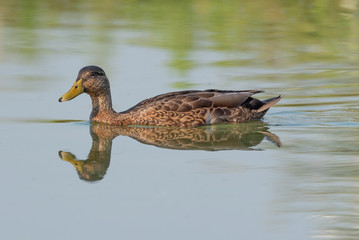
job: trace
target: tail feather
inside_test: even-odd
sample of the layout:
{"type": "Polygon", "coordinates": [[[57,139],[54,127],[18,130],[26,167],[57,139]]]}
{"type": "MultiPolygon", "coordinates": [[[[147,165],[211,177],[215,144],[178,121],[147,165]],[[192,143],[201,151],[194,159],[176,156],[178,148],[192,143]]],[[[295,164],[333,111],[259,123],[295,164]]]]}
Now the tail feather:
{"type": "Polygon", "coordinates": [[[263,103],[263,105],[256,111],[261,112],[262,112],[268,109],[275,104],[280,101],[282,97],[279,95],[280,96],[268,99],[262,101],[263,103]]]}

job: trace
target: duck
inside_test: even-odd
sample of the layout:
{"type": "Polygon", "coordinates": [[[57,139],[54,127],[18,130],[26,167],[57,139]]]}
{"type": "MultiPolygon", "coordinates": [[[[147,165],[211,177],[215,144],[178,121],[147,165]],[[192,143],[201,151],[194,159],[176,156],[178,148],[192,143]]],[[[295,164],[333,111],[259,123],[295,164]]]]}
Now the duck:
{"type": "Polygon", "coordinates": [[[90,96],[92,103],[92,110],[90,116],[90,121],[106,123],[111,125],[130,126],[156,126],[179,127],[192,127],[217,124],[246,122],[252,120],[259,120],[266,114],[269,108],[282,99],[281,95],[265,100],[261,100],[251,97],[255,94],[262,93],[262,90],[220,90],[216,89],[200,90],[187,90],[171,92],[159,95],[144,100],[127,110],[121,112],[117,112],[113,109],[111,95],[110,82],[104,70],[97,66],[92,65],[83,67],[79,72],[77,77],[73,85],[69,91],[61,96],[58,100],[60,102],[68,101],[84,93],[90,96]]]}

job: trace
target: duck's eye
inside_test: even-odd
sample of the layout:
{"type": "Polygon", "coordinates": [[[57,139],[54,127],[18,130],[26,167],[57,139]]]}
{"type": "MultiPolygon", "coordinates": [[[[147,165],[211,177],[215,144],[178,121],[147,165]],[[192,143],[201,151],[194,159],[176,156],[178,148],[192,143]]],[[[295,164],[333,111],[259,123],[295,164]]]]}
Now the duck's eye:
{"type": "Polygon", "coordinates": [[[92,76],[102,76],[105,74],[102,72],[93,72],[89,75],[92,76]]]}

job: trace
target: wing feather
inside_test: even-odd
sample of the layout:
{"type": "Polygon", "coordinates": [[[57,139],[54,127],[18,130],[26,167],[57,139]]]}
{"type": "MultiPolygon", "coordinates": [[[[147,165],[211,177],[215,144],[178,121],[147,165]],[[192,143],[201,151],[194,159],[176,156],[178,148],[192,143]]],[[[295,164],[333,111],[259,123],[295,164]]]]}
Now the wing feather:
{"type": "Polygon", "coordinates": [[[251,96],[255,94],[264,92],[260,90],[244,90],[240,91],[222,90],[210,89],[208,90],[200,91],[198,90],[180,91],[163,94],[144,100],[133,107],[121,113],[133,111],[139,111],[147,109],[153,109],[167,111],[174,111],[185,112],[201,108],[214,107],[220,107],[235,108],[241,106],[249,100],[252,100],[251,96]]]}

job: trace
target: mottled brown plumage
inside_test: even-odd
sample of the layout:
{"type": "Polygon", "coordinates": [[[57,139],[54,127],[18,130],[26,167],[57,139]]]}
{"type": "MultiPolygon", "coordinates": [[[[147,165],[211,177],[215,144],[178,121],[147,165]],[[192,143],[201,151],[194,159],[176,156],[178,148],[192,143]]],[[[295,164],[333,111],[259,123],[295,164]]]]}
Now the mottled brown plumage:
{"type": "Polygon", "coordinates": [[[262,101],[251,97],[252,95],[263,92],[259,90],[229,91],[211,89],[202,91],[194,90],[172,92],[160,95],[144,100],[128,110],[118,113],[113,110],[110,89],[110,83],[104,71],[100,68],[96,66],[88,66],[81,69],[75,82],[70,91],[62,96],[59,100],[60,102],[69,100],[84,92],[90,95],[93,108],[90,117],[91,120],[116,125],[139,125],[162,126],[177,126],[182,127],[207,125],[223,123],[237,123],[262,118],[271,106],[278,102],[281,98],[280,96],[262,101]]]}

